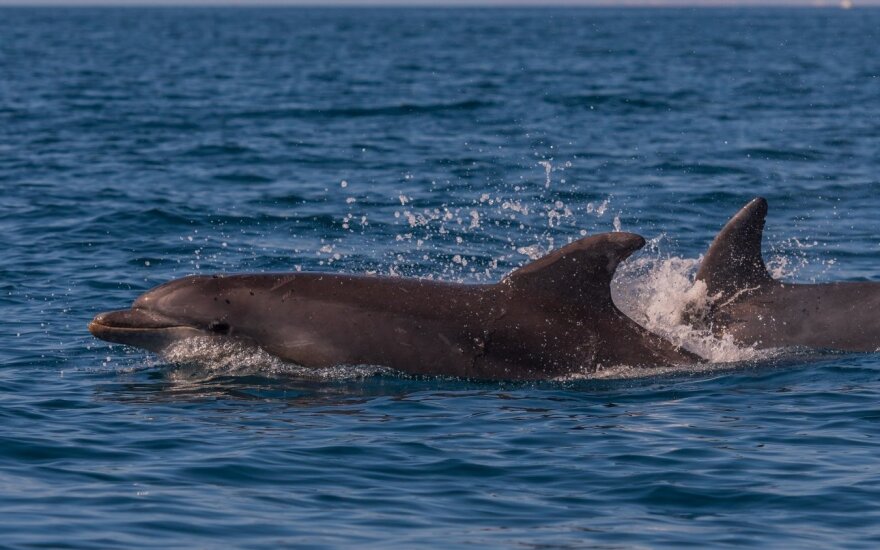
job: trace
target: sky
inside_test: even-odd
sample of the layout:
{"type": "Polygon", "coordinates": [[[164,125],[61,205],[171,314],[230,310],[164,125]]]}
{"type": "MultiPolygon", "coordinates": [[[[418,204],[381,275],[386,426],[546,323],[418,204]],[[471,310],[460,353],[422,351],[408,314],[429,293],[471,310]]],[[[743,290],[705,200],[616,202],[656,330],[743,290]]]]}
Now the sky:
{"type": "MultiPolygon", "coordinates": [[[[558,5],[581,6],[682,6],[729,6],[733,5],[750,6],[782,5],[799,6],[840,6],[841,0],[543,0],[356,0],[0,0],[0,5],[25,5],[29,6],[52,5],[110,5],[114,6],[159,5],[219,5],[250,6],[267,5],[290,6],[304,5],[341,6],[401,5],[412,6],[524,6],[558,5]]],[[[880,6],[880,0],[852,0],[853,6],[880,6]]]]}

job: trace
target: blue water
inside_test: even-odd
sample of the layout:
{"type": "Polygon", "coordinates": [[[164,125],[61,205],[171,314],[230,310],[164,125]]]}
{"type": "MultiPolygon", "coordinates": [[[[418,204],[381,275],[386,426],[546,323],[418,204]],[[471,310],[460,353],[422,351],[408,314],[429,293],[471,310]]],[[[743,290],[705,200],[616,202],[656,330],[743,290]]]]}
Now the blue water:
{"type": "Polygon", "coordinates": [[[338,546],[651,547],[755,546],[876,548],[880,542],[880,356],[814,355],[734,362],[679,372],[527,384],[412,378],[361,368],[310,377],[248,353],[205,352],[201,362],[178,364],[91,338],[85,324],[98,311],[126,307],[141,291],[184,274],[298,269],[427,276],[456,281],[493,281],[534,254],[588,233],[623,228],[653,240],[636,259],[688,270],[729,215],[758,193],[770,201],[765,253],[789,281],[880,280],[880,10],[545,10],[5,9],[0,12],[0,308],[0,545],[11,547],[93,548],[338,546]]]}

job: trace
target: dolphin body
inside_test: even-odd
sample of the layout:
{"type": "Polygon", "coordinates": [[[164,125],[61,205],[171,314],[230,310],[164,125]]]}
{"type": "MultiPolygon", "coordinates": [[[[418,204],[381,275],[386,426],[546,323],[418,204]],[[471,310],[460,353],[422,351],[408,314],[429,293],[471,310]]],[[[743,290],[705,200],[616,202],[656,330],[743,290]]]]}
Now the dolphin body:
{"type": "Polygon", "coordinates": [[[874,352],[880,348],[880,282],[842,282],[823,284],[791,284],[772,279],[763,261],[761,244],[768,204],[764,198],[759,197],[752,200],[730,219],[714,240],[701,263],[695,281],[705,283],[710,303],[702,318],[691,315],[689,322],[698,326],[711,328],[715,334],[731,334],[738,343],[759,348],[784,348],[797,347],[855,352],[874,352]]]}
{"type": "Polygon", "coordinates": [[[645,244],[641,236],[625,233],[605,233],[578,240],[510,273],[497,284],[454,284],[424,280],[315,273],[190,276],[163,284],[138,297],[130,309],[98,314],[88,327],[95,337],[160,353],[169,345],[194,336],[240,340],[259,347],[285,361],[316,368],[347,364],[381,365],[415,375],[446,375],[474,379],[544,379],[620,365],[661,366],[699,361],[698,357],[643,329],[617,309],[611,298],[610,283],[618,263],[645,244]]]}

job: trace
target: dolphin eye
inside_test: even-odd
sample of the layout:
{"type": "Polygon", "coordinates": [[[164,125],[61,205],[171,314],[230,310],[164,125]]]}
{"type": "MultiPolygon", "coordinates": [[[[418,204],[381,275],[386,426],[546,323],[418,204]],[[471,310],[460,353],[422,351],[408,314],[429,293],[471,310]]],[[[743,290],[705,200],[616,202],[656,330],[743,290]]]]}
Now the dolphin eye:
{"type": "Polygon", "coordinates": [[[208,330],[215,333],[220,334],[228,334],[230,327],[228,323],[224,321],[215,320],[211,322],[208,326],[208,330]]]}

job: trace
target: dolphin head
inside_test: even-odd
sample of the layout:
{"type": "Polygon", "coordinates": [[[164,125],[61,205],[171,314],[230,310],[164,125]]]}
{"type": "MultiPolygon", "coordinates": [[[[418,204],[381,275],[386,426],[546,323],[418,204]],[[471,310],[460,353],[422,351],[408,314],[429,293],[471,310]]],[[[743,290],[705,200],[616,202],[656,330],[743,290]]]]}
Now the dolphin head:
{"type": "Polygon", "coordinates": [[[130,309],[105,312],[97,315],[89,325],[89,331],[96,337],[106,341],[134,346],[159,353],[175,342],[191,337],[205,337],[228,338],[243,337],[236,328],[236,322],[242,319],[242,304],[254,293],[236,277],[212,276],[190,276],[163,284],[145,293],[136,299],[130,309]]]}

